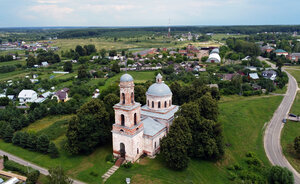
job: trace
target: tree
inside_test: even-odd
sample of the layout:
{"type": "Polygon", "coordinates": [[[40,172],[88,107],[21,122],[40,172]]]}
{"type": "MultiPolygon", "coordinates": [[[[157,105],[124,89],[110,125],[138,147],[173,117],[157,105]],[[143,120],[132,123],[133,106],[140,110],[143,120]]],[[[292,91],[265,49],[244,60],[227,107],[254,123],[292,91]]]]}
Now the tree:
{"type": "Polygon", "coordinates": [[[68,61],[64,63],[64,71],[68,72],[72,72],[72,62],[70,61],[68,61]]]}
{"type": "Polygon", "coordinates": [[[20,145],[21,132],[16,132],[13,137],[12,142],[12,143],[16,145],[20,145]]]}
{"type": "Polygon", "coordinates": [[[206,62],[208,58],[208,56],[203,56],[201,59],[202,62],[206,62]]]}
{"type": "Polygon", "coordinates": [[[26,146],[29,150],[33,151],[37,151],[37,143],[38,137],[34,134],[30,133],[32,134],[29,134],[27,142],[27,146],[26,146]]]}
{"type": "Polygon", "coordinates": [[[75,49],[75,50],[80,56],[84,56],[85,54],[85,52],[82,46],[78,45],[77,45],[75,49]]]}
{"type": "Polygon", "coordinates": [[[291,171],[290,171],[286,168],[285,168],[278,166],[272,166],[269,172],[269,183],[272,184],[294,184],[294,177],[291,171]]]}
{"type": "Polygon", "coordinates": [[[174,120],[167,137],[163,138],[161,142],[161,153],[163,157],[167,164],[170,168],[180,170],[186,168],[188,165],[189,159],[187,150],[191,143],[192,139],[192,137],[190,129],[184,117],[180,116],[174,120]]]}
{"type": "Polygon", "coordinates": [[[116,73],[120,73],[120,67],[116,61],[115,63],[113,63],[111,70],[116,73]]]}
{"type": "Polygon", "coordinates": [[[111,131],[111,123],[109,120],[109,113],[106,111],[104,103],[98,99],[94,99],[81,106],[81,108],[77,111],[77,115],[70,120],[69,123],[66,136],[67,136],[67,147],[70,153],[74,154],[83,153],[90,153],[97,145],[106,143],[110,138],[111,134],[110,129],[111,131]]]}
{"type": "Polygon", "coordinates": [[[0,100],[0,106],[7,106],[9,103],[9,98],[7,97],[1,97],[0,100]]]}
{"type": "Polygon", "coordinates": [[[135,102],[136,101],[142,104],[142,105],[146,104],[146,95],[145,97],[146,92],[146,88],[144,86],[140,85],[136,85],[134,91],[135,89],[135,96],[134,94],[135,98],[135,102]]]}
{"type": "Polygon", "coordinates": [[[36,63],[35,57],[31,55],[30,54],[26,60],[27,64],[26,62],[27,67],[33,67],[36,63]]]}
{"type": "Polygon", "coordinates": [[[40,173],[38,170],[35,170],[33,171],[29,173],[28,172],[26,183],[31,184],[35,184],[37,181],[39,177],[40,173]]]}
{"type": "Polygon", "coordinates": [[[106,50],[105,49],[101,49],[100,52],[101,57],[102,59],[105,58],[106,54],[106,50]]]}
{"type": "Polygon", "coordinates": [[[110,122],[115,122],[115,116],[113,106],[119,102],[120,102],[120,100],[119,96],[116,95],[112,93],[111,93],[107,95],[106,95],[103,100],[104,101],[106,110],[109,114],[110,118],[110,122]]]}
{"type": "Polygon", "coordinates": [[[218,88],[216,87],[212,87],[211,90],[211,94],[212,98],[216,100],[220,100],[221,96],[218,88]]]}
{"type": "Polygon", "coordinates": [[[117,51],[115,50],[110,50],[109,52],[109,56],[112,57],[117,55],[117,51]]]}
{"type": "Polygon", "coordinates": [[[86,67],[83,65],[81,65],[78,70],[78,77],[79,79],[83,79],[88,77],[88,72],[87,74],[86,67]]]}
{"type": "Polygon", "coordinates": [[[65,172],[62,167],[54,167],[56,168],[51,168],[49,171],[49,175],[47,176],[48,182],[47,180],[47,184],[71,184],[74,182],[70,179],[69,179],[65,173],[65,172]]]}
{"type": "Polygon", "coordinates": [[[295,138],[294,141],[294,148],[298,155],[299,153],[300,155],[300,136],[299,136],[295,138]]]}
{"type": "Polygon", "coordinates": [[[48,152],[49,144],[50,142],[48,137],[44,134],[42,134],[42,135],[38,137],[37,142],[37,151],[41,152],[42,153],[46,153],[48,152]]]}
{"type": "Polygon", "coordinates": [[[212,96],[208,94],[207,94],[203,96],[198,100],[197,99],[198,106],[199,104],[200,115],[205,118],[210,120],[217,121],[218,115],[219,114],[218,109],[218,105],[216,100],[212,98],[212,96]]]}
{"type": "Polygon", "coordinates": [[[13,135],[14,133],[14,129],[10,127],[12,126],[8,125],[7,125],[4,132],[3,137],[3,139],[4,141],[9,143],[12,142],[13,135]]]}
{"type": "Polygon", "coordinates": [[[57,148],[55,144],[52,142],[49,144],[48,153],[49,153],[51,158],[55,158],[59,157],[59,153],[57,148]]]}

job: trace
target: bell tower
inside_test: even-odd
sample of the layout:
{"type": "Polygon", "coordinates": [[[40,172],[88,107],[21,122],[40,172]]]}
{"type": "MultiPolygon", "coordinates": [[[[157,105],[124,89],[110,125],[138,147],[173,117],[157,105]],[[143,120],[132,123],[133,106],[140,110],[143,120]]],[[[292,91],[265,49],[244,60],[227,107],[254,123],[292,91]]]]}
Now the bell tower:
{"type": "Polygon", "coordinates": [[[115,117],[115,122],[112,129],[113,139],[113,152],[116,157],[124,157],[126,160],[133,161],[140,156],[141,152],[135,150],[142,150],[142,141],[143,129],[143,124],[141,121],[141,104],[134,101],[134,82],[132,76],[128,74],[123,74],[120,79],[120,102],[114,105],[115,117]]]}

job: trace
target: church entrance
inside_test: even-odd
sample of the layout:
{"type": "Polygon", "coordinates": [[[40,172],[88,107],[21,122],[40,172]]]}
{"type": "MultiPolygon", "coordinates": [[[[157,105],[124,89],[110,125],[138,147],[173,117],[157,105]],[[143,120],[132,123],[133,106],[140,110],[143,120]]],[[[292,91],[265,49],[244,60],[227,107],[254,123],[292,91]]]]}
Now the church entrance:
{"type": "Polygon", "coordinates": [[[125,158],[125,154],[126,154],[125,150],[125,146],[124,143],[120,143],[120,156],[124,158],[125,158]]]}

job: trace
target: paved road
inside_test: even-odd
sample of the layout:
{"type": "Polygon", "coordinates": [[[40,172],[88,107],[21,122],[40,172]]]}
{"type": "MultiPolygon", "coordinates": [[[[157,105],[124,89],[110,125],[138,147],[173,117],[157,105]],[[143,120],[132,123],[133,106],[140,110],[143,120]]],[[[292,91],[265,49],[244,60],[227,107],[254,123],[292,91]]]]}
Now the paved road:
{"type": "MultiPolygon", "coordinates": [[[[47,169],[41,167],[24,160],[9,153],[5,152],[1,150],[0,149],[0,154],[1,156],[5,155],[8,156],[9,160],[15,161],[16,162],[22,165],[31,167],[35,169],[41,171],[39,172],[45,175],[49,175],[49,173],[47,169]]],[[[86,184],[82,182],[77,180],[73,180],[73,184],[86,184]]]]}
{"type": "MultiPolygon", "coordinates": [[[[286,117],[289,112],[294,100],[298,89],[297,82],[293,76],[286,72],[289,78],[288,88],[286,94],[283,99],[280,105],[274,114],[266,129],[264,137],[264,146],[266,154],[268,158],[273,165],[277,165],[288,168],[289,170],[293,172],[294,177],[295,181],[296,184],[300,184],[300,175],[290,164],[285,157],[282,152],[281,144],[280,143],[281,131],[284,125],[282,121],[286,117]]],[[[266,62],[272,66],[272,68],[276,68],[277,67],[273,64],[269,62],[266,62]]]]}

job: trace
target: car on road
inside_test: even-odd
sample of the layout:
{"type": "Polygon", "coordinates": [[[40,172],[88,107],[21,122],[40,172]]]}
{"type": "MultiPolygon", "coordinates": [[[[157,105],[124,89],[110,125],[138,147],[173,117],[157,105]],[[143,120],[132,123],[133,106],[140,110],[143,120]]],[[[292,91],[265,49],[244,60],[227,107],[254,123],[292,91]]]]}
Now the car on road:
{"type": "Polygon", "coordinates": [[[281,121],[284,123],[288,122],[287,121],[285,118],[281,121]]]}
{"type": "Polygon", "coordinates": [[[296,117],[297,119],[298,116],[294,114],[290,113],[289,112],[289,116],[292,117],[296,117]]]}

